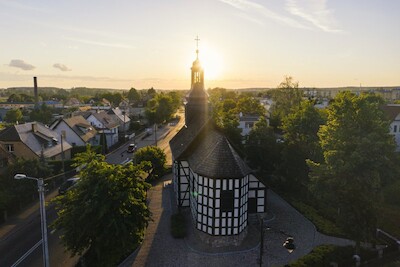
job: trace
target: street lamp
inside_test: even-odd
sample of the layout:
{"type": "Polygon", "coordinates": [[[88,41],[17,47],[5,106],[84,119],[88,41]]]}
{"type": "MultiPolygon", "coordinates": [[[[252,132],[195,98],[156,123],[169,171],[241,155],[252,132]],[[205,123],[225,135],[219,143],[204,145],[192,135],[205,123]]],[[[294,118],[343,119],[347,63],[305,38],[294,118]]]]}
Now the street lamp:
{"type": "Polygon", "coordinates": [[[40,204],[41,225],[42,239],[42,245],[43,255],[44,267],[49,267],[49,255],[48,250],[47,231],[46,218],[45,207],[45,203],[44,190],[45,192],[44,182],[42,178],[36,178],[27,176],[24,174],[16,174],[13,179],[27,179],[36,180],[38,188],[40,204]]]}

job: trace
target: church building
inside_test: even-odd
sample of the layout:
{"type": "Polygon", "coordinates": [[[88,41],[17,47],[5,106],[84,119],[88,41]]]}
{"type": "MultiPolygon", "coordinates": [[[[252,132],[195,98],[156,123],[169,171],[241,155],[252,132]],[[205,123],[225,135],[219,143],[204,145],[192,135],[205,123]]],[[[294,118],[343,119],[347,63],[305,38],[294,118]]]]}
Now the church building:
{"type": "Polygon", "coordinates": [[[187,96],[187,102],[185,106],[185,124],[170,142],[173,160],[173,183],[176,196],[176,202],[179,207],[190,207],[194,226],[198,230],[212,236],[229,236],[241,234],[247,227],[249,214],[266,212],[267,187],[254,176],[252,171],[241,158],[224,134],[217,129],[210,118],[209,113],[208,95],[204,87],[204,72],[199,59],[199,52],[197,48],[197,57],[191,68],[191,89],[187,96]]]}

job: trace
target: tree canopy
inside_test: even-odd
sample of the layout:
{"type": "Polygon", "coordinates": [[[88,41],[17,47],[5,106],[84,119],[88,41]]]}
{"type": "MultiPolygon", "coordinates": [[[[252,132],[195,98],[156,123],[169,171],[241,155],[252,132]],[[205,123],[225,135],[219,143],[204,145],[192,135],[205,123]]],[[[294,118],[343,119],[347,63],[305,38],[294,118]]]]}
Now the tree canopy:
{"type": "Polygon", "coordinates": [[[311,189],[316,197],[338,210],[337,220],[348,235],[358,241],[366,240],[373,236],[378,215],[377,208],[381,200],[381,191],[382,179],[395,173],[392,162],[394,156],[395,146],[393,138],[389,133],[389,123],[380,107],[383,103],[382,98],[369,94],[363,94],[359,96],[349,92],[342,92],[336,96],[333,103],[329,106],[327,124],[322,126],[318,133],[324,158],[322,163],[308,162],[311,169],[311,189]]]}
{"type": "Polygon", "coordinates": [[[273,90],[271,93],[273,101],[273,105],[271,107],[271,125],[275,127],[280,127],[282,123],[283,118],[290,114],[293,108],[297,108],[300,104],[302,99],[302,91],[298,87],[298,82],[294,82],[292,77],[286,76],[282,82],[278,85],[277,89],[273,90]]]}
{"type": "Polygon", "coordinates": [[[134,161],[137,163],[145,162],[149,162],[150,164],[149,166],[144,168],[144,169],[149,175],[148,179],[153,180],[164,174],[166,161],[166,156],[163,150],[162,151],[159,147],[153,146],[147,146],[142,148],[138,149],[134,155],[134,161]]]}
{"type": "Polygon", "coordinates": [[[19,109],[11,109],[7,111],[5,116],[4,119],[6,122],[11,123],[22,122],[23,120],[23,115],[21,110],[19,109]]]}
{"type": "Polygon", "coordinates": [[[145,228],[150,218],[150,212],[146,204],[146,192],[150,187],[142,178],[143,164],[135,165],[131,164],[123,165],[115,165],[106,163],[102,155],[96,154],[89,150],[78,155],[75,160],[77,166],[85,166],[79,174],[81,179],[73,189],[55,199],[58,217],[52,226],[57,229],[62,231],[61,239],[66,249],[74,255],[81,255],[85,253],[84,259],[87,266],[115,266],[143,240],[145,228]]]}

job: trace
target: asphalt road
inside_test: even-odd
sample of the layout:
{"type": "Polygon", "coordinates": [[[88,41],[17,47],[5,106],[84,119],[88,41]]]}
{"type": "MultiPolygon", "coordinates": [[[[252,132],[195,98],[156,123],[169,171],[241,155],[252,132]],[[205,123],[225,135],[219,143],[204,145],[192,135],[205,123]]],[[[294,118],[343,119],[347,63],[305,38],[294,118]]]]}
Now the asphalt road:
{"type": "MultiPolygon", "coordinates": [[[[40,221],[39,209],[31,215],[18,224],[13,230],[0,239],[0,267],[4,267],[11,266],[36,244],[41,240],[40,221]]],[[[60,233],[48,229],[48,238],[50,266],[75,266],[79,258],[78,256],[70,258],[70,253],[66,252],[59,238],[60,233]]],[[[106,157],[106,162],[114,164],[119,164],[131,158],[132,154],[126,152],[129,144],[135,142],[139,148],[151,145],[155,145],[156,142],[154,133],[143,139],[140,135],[134,140],[128,141],[119,148],[115,150],[106,157]]],[[[167,164],[170,165],[172,161],[171,154],[169,146],[169,142],[176,133],[184,124],[182,119],[174,125],[166,125],[157,131],[157,145],[167,154],[167,164]]],[[[42,247],[40,244],[34,251],[17,266],[24,267],[38,267],[43,266],[42,251],[42,247]]],[[[48,226],[56,219],[56,213],[53,205],[46,206],[47,224],[48,226]]],[[[53,192],[52,194],[57,195],[53,192]]]]}

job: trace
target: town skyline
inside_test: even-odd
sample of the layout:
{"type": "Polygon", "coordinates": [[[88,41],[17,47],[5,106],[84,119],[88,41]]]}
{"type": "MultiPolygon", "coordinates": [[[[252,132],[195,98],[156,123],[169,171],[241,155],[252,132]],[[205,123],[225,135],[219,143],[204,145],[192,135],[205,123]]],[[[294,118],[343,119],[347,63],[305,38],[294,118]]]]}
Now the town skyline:
{"type": "Polygon", "coordinates": [[[287,74],[299,82],[300,87],[376,87],[400,85],[400,78],[397,73],[400,66],[399,57],[400,33],[395,30],[400,21],[395,11],[400,7],[400,3],[367,1],[346,2],[317,0],[313,1],[288,0],[277,3],[272,1],[224,0],[188,1],[151,2],[125,1],[115,4],[104,1],[94,3],[71,1],[16,1],[0,0],[0,13],[5,19],[0,22],[0,30],[5,38],[0,44],[0,49],[6,52],[0,53],[0,88],[32,86],[32,77],[37,75],[40,87],[72,88],[77,87],[128,89],[132,87],[139,89],[151,88],[164,89],[190,89],[190,65],[196,58],[196,36],[199,36],[199,57],[205,69],[206,88],[221,87],[232,89],[251,88],[275,88],[287,74]]]}

